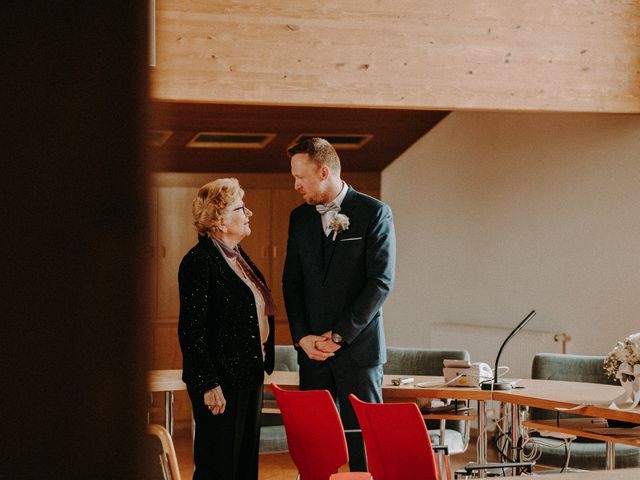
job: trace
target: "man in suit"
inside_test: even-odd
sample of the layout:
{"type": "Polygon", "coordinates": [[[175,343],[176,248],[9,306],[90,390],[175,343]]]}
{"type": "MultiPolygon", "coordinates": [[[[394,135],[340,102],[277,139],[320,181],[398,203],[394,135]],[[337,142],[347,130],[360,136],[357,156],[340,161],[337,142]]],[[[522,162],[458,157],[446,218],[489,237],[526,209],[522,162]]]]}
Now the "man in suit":
{"type": "MultiPolygon", "coordinates": [[[[391,209],[383,202],[358,192],[341,180],[340,160],[334,148],[325,139],[313,138],[297,143],[288,150],[296,191],[301,194],[305,202],[291,212],[287,250],[283,279],[284,298],[293,341],[297,349],[300,368],[300,389],[328,389],[336,401],[345,429],[359,429],[358,423],[348,397],[351,392],[364,401],[382,402],[382,366],[387,360],[381,307],[392,287],[395,267],[395,237],[391,209]]],[[[362,441],[359,435],[347,434],[351,471],[367,471],[362,441]]]]}

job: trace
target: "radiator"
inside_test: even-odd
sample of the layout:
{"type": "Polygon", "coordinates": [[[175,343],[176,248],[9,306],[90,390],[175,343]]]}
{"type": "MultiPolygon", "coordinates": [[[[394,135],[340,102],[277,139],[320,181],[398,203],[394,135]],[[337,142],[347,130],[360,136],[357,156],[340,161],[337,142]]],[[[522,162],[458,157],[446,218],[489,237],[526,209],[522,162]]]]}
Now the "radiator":
{"type": "MultiPolygon", "coordinates": [[[[431,337],[431,348],[450,348],[467,350],[470,354],[472,362],[486,362],[493,368],[497,354],[502,343],[513,329],[509,328],[494,327],[448,323],[437,323],[432,326],[431,337]]],[[[533,331],[525,328],[518,333],[505,347],[500,358],[500,366],[509,366],[509,371],[504,378],[530,378],[533,358],[538,353],[566,353],[566,345],[570,338],[566,333],[533,331]]]]}

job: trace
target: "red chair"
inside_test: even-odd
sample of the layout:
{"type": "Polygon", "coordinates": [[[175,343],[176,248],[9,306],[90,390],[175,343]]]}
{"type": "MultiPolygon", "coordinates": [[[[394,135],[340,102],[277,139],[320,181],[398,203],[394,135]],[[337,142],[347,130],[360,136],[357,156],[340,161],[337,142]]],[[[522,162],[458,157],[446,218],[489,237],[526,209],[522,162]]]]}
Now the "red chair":
{"type": "MultiPolygon", "coordinates": [[[[418,408],[415,403],[399,403],[379,404],[363,402],[351,393],[349,397],[361,427],[366,449],[368,467],[374,480],[398,480],[411,479],[434,480],[439,479],[437,463],[435,456],[424,421],[418,408]]],[[[447,478],[449,473],[447,468],[447,478]]]]}
{"type": "Polygon", "coordinates": [[[272,383],[271,387],[279,406],[287,438],[289,452],[299,472],[298,479],[303,480],[327,480],[331,478],[337,480],[370,480],[370,473],[360,472],[352,472],[334,473],[349,461],[346,440],[343,426],[331,395],[327,390],[291,391],[285,390],[272,383]]]}

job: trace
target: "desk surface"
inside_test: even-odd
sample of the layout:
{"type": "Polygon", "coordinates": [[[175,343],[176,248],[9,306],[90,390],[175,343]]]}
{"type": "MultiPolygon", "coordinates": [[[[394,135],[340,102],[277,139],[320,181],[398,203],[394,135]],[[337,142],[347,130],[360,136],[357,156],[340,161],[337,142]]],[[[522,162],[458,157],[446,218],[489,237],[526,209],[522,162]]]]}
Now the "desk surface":
{"type": "MultiPolygon", "coordinates": [[[[391,385],[391,379],[399,375],[385,375],[383,382],[383,396],[390,398],[400,398],[413,399],[421,397],[426,398],[445,398],[456,399],[491,400],[491,392],[478,389],[465,387],[437,387],[421,388],[414,385],[420,382],[443,383],[443,378],[435,376],[414,376],[415,384],[397,386],[391,385]]],[[[186,385],[181,381],[182,370],[151,370],[148,376],[148,391],[154,392],[186,390],[186,385]]],[[[264,381],[266,385],[274,383],[284,388],[297,388],[299,384],[299,377],[298,372],[274,371],[272,375],[265,375],[264,381]]]]}
{"type": "Polygon", "coordinates": [[[161,392],[186,390],[186,386],[182,381],[182,370],[152,370],[148,372],[147,390],[150,392],[161,392]]]}
{"type": "MultiPolygon", "coordinates": [[[[428,388],[416,387],[415,383],[424,382],[443,382],[443,378],[435,376],[414,376],[416,382],[410,385],[392,386],[391,379],[400,375],[385,375],[383,382],[383,394],[384,398],[404,399],[427,398],[441,398],[479,400],[492,400],[553,410],[557,407],[571,408],[580,405],[587,406],[571,412],[584,416],[614,419],[640,423],[640,406],[628,412],[609,409],[607,405],[623,391],[622,387],[610,385],[560,381],[523,379],[518,384],[519,388],[508,391],[483,391],[478,388],[433,386],[428,388]]],[[[148,390],[153,392],[186,390],[186,385],[181,381],[182,370],[154,370],[148,373],[148,390]]],[[[271,376],[265,375],[265,384],[275,383],[285,388],[297,388],[299,381],[298,372],[275,371],[271,376]]]]}
{"type": "Polygon", "coordinates": [[[508,391],[499,391],[493,392],[493,399],[501,402],[512,403],[545,409],[553,410],[558,407],[565,408],[571,408],[581,405],[585,406],[570,413],[586,416],[621,420],[640,423],[640,407],[627,411],[614,410],[607,407],[612,400],[624,392],[623,387],[611,385],[563,381],[523,379],[518,384],[519,388],[508,391]]]}

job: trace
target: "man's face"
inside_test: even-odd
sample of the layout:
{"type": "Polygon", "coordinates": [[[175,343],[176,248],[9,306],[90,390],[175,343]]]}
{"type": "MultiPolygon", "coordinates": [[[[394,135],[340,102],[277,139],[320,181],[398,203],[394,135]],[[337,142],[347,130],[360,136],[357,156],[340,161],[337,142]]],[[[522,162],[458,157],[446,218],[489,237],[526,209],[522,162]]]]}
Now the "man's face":
{"type": "Polygon", "coordinates": [[[301,194],[305,202],[312,205],[323,203],[324,199],[325,186],[327,177],[326,167],[318,167],[309,159],[309,155],[305,153],[299,153],[292,156],[291,161],[291,172],[295,180],[294,189],[301,194]]]}

